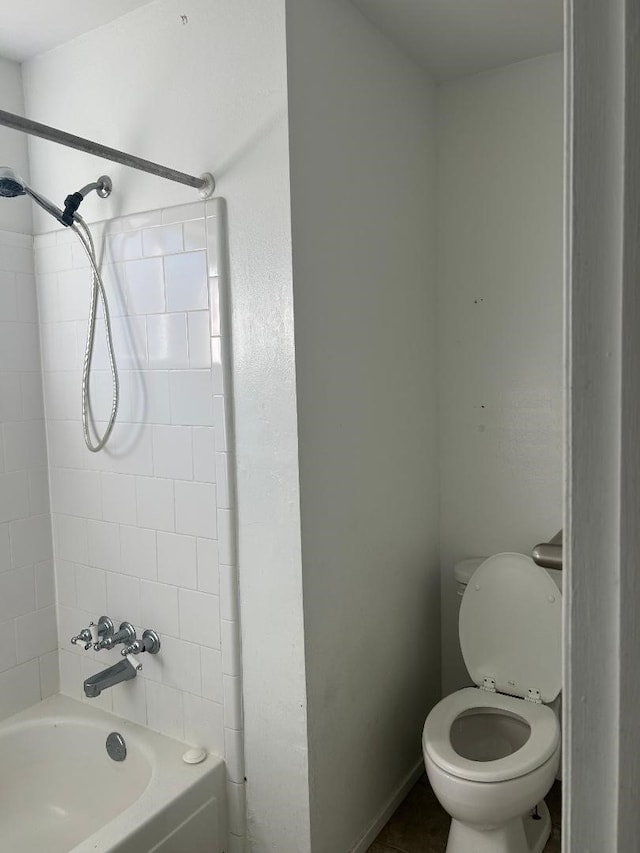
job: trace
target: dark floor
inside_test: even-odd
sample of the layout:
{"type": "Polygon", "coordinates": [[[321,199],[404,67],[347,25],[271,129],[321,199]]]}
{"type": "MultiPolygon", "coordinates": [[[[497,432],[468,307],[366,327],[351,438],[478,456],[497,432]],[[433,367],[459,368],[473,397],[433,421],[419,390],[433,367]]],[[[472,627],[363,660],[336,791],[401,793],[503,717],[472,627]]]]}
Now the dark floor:
{"type": "MultiPolygon", "coordinates": [[[[429,785],[426,775],[423,775],[386,825],[374,843],[369,849],[368,853],[444,853],[446,847],[450,818],[442,808],[435,797],[429,785]]],[[[545,799],[551,813],[552,825],[552,833],[543,853],[560,853],[561,847],[560,823],[561,819],[561,783],[557,781],[545,799]]]]}

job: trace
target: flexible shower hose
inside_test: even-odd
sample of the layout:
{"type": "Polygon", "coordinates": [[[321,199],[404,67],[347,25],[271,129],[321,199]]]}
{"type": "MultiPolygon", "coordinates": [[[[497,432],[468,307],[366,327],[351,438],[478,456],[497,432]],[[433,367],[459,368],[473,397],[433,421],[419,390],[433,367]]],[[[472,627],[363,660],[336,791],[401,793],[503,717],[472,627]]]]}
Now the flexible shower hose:
{"type": "Polygon", "coordinates": [[[90,308],[82,375],[82,424],[85,443],[90,452],[96,453],[102,450],[108,442],[114,426],[119,406],[119,381],[113,345],[109,307],[104,284],[98,266],[94,243],[90,230],[83,218],[77,212],[74,217],[74,223],[70,226],[80,241],[89,259],[92,275],[90,308]],[[112,379],[112,405],[109,419],[105,430],[100,438],[92,417],[90,394],[90,380],[95,338],[98,297],[102,303],[107,347],[112,379]],[[95,441],[91,435],[91,428],[95,434],[95,441]]]}

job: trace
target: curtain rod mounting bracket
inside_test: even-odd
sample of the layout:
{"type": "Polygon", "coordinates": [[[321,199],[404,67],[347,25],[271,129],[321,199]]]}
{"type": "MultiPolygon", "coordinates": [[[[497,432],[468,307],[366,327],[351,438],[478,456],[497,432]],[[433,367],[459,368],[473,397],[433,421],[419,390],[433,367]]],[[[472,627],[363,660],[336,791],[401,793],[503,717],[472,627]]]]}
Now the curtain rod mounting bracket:
{"type": "Polygon", "coordinates": [[[201,199],[205,200],[211,197],[214,193],[216,184],[214,176],[209,172],[204,172],[198,177],[204,182],[198,191],[201,199]]]}

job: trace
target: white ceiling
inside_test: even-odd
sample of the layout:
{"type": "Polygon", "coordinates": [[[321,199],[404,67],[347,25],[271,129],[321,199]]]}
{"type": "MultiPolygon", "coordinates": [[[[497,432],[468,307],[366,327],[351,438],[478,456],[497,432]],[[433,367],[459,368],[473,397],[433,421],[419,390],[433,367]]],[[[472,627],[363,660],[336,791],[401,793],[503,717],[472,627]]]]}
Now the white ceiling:
{"type": "Polygon", "coordinates": [[[450,80],[561,50],[563,46],[563,0],[352,0],[362,13],[397,42],[439,81],[450,80]]]}
{"type": "MultiPolygon", "coordinates": [[[[560,50],[563,44],[563,0],[351,0],[368,18],[393,38],[438,80],[448,80],[560,50]]],[[[0,57],[22,61],[61,44],[147,4],[149,0],[21,0],[12,3],[11,13],[5,15],[0,30],[0,57]]]]}
{"type": "Polygon", "coordinates": [[[12,8],[5,10],[0,31],[0,57],[22,61],[61,44],[117,18],[136,8],[147,4],[150,0],[79,0],[20,0],[10,4],[12,8]]]}

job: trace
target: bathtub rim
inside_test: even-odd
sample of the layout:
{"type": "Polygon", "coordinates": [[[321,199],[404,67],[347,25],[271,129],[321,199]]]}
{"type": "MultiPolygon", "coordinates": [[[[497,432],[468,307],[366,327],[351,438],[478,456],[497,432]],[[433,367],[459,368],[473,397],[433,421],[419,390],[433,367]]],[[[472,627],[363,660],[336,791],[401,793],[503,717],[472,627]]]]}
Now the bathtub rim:
{"type": "MultiPolygon", "coordinates": [[[[216,797],[220,838],[226,838],[226,778],[224,758],[211,752],[201,764],[189,765],[182,761],[182,754],[193,745],[177,740],[99,708],[90,707],[88,703],[60,694],[56,694],[0,721],[0,738],[9,735],[12,729],[18,731],[62,723],[71,725],[75,722],[107,733],[116,730],[142,749],[151,766],[151,775],[147,785],[138,798],[122,811],[76,845],[67,853],[105,853],[118,849],[135,835],[147,833],[149,847],[163,839],[164,833],[154,842],[153,821],[163,825],[178,825],[213,797],[216,797]]],[[[103,795],[98,783],[96,787],[97,795],[103,795]]]]}

